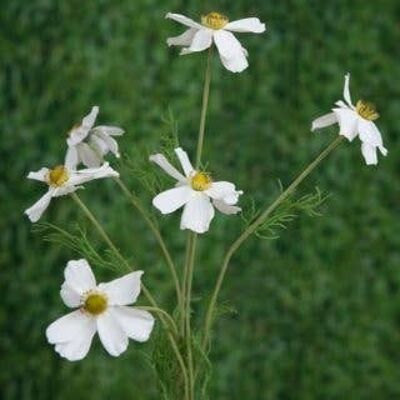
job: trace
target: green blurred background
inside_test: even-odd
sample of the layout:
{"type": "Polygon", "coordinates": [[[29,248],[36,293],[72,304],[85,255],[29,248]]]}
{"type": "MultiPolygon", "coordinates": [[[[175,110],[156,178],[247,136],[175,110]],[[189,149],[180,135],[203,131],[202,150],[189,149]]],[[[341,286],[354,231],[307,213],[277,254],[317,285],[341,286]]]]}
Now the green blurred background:
{"type": "MultiPolygon", "coordinates": [[[[162,117],[170,107],[178,121],[181,144],[194,153],[205,62],[205,54],[178,57],[177,49],[167,49],[165,38],[182,32],[183,27],[163,17],[170,10],[195,17],[216,9],[234,19],[254,15],[267,22],[268,32],[262,35],[239,35],[250,54],[250,68],[240,75],[231,74],[215,61],[204,158],[215,176],[234,181],[260,206],[278,194],[277,179],[285,184],[335,136],[335,128],[314,135],[309,131],[311,119],[327,111],[341,95],[344,73],[351,71],[353,96],[375,101],[382,116],[378,122],[390,155],[376,167],[367,167],[362,160],[358,143],[341,146],[301,188],[304,193],[316,186],[333,194],[323,208],[324,217],[296,219],[277,241],[249,240],[233,261],[220,300],[237,311],[221,318],[214,333],[212,399],[400,399],[400,253],[399,186],[400,34],[400,3],[396,0],[364,1],[359,0],[203,1],[151,0],[90,1],[2,0],[0,14],[1,215],[0,282],[0,397],[5,400],[56,399],[159,399],[155,375],[146,358],[153,344],[138,345],[132,342],[127,352],[118,359],[109,358],[97,342],[87,358],[78,364],[62,361],[45,340],[44,331],[49,323],[66,311],[58,294],[66,261],[79,256],[67,249],[44,242],[22,213],[45,189],[24,179],[28,171],[62,162],[65,149],[65,132],[97,103],[101,108],[98,123],[121,125],[127,132],[120,142],[123,153],[130,157],[158,150],[160,137],[167,129],[162,117]]],[[[113,182],[94,182],[80,195],[95,212],[124,253],[146,271],[145,280],[160,302],[170,307],[173,292],[163,260],[155,250],[155,242],[138,215],[131,210],[113,182]]],[[[202,236],[195,278],[195,310],[197,316],[215,278],[225,248],[241,228],[240,218],[217,216],[208,235],[202,236]]],[[[66,227],[85,220],[68,197],[55,201],[42,219],[66,227]]],[[[175,255],[182,257],[185,235],[178,230],[179,215],[160,218],[162,230],[175,255]]],[[[124,179],[141,194],[138,177],[125,173],[124,179]]],[[[89,235],[96,241],[96,235],[87,224],[89,235]]],[[[99,278],[109,277],[106,272],[99,270],[99,278]]]]}

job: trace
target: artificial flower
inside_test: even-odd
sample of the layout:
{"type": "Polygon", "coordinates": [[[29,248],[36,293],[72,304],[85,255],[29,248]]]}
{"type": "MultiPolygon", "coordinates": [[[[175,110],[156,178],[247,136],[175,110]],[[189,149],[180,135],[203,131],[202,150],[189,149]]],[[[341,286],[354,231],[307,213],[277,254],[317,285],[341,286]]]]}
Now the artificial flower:
{"type": "Polygon", "coordinates": [[[203,233],[208,231],[210,223],[214,216],[215,212],[214,207],[223,214],[237,214],[241,209],[235,205],[238,201],[239,197],[243,192],[237,191],[234,184],[226,181],[220,181],[214,182],[209,174],[203,171],[198,171],[194,169],[185,151],[180,148],[176,148],[175,152],[181,164],[184,174],[180,173],[177,169],[170,164],[163,154],[158,154],[150,156],[150,160],[158,165],[169,175],[178,181],[175,187],[159,194],[153,200],[153,205],[164,214],[168,214],[184,207],[180,225],[181,229],[189,229],[198,233],[203,233]]]}
{"type": "Polygon", "coordinates": [[[332,112],[320,117],[313,121],[312,126],[312,131],[338,123],[340,129],[339,133],[351,141],[358,136],[361,142],[361,151],[367,165],[376,165],[378,162],[377,150],[379,149],[382,155],[386,156],[388,152],[383,143],[381,134],[374,122],[380,117],[374,105],[363,100],[358,100],[355,106],[352,103],[349,86],[350,82],[350,74],[346,74],[345,79],[344,90],[343,94],[344,100],[340,100],[335,103],[336,107],[332,109],[332,112]]]}
{"type": "Polygon", "coordinates": [[[225,68],[232,72],[241,72],[248,67],[248,63],[247,59],[248,55],[247,51],[236,38],[232,32],[243,33],[249,32],[254,33],[263,33],[265,30],[265,24],[260,22],[259,18],[246,18],[230,22],[226,16],[216,12],[213,12],[201,17],[201,23],[196,22],[191,19],[179,14],[169,13],[165,16],[190,28],[178,36],[167,39],[168,46],[182,46],[181,55],[204,51],[215,43],[219,53],[221,61],[225,68]]]}
{"type": "Polygon", "coordinates": [[[48,191],[32,206],[25,211],[25,213],[32,222],[37,222],[49,205],[52,198],[67,195],[83,187],[82,184],[96,179],[111,177],[118,177],[120,174],[111,168],[108,163],[104,163],[101,167],[78,170],[71,169],[64,165],[59,165],[52,169],[43,168],[36,172],[30,172],[27,177],[29,179],[35,180],[46,183],[48,186],[48,191]]]}
{"type": "Polygon", "coordinates": [[[110,282],[97,284],[91,268],[85,259],[69,261],[64,272],[65,280],[61,287],[60,295],[66,306],[76,310],[58,319],[47,328],[46,335],[49,342],[55,346],[55,351],[70,361],[75,361],[83,359],[89,351],[93,337],[97,331],[100,339],[108,354],[117,357],[128,348],[128,337],[139,342],[144,342],[148,340],[154,325],[154,319],[150,312],[127,306],[136,302],[141,290],[141,277],[144,271],[135,271],[110,282]]]}
{"type": "Polygon", "coordinates": [[[121,128],[112,126],[99,126],[93,127],[99,111],[99,106],[93,106],[90,113],[83,118],[81,123],[74,126],[68,134],[67,142],[68,146],[65,163],[71,168],[75,168],[81,163],[90,168],[100,167],[104,160],[104,156],[110,152],[119,157],[118,143],[112,136],[121,136],[124,132],[121,128]]]}

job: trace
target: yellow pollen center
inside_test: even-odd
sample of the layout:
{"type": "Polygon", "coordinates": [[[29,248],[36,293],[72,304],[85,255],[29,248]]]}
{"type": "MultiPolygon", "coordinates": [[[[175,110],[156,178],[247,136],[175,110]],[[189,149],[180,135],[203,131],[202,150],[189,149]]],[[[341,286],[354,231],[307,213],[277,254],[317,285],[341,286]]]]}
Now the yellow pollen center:
{"type": "Polygon", "coordinates": [[[106,310],[108,303],[107,297],[103,294],[99,293],[91,293],[93,294],[89,294],[85,301],[83,306],[84,310],[88,312],[93,315],[98,315],[102,313],[106,310]]]}
{"type": "Polygon", "coordinates": [[[194,190],[198,191],[202,191],[206,190],[210,187],[212,183],[212,179],[211,178],[207,173],[201,172],[197,172],[191,179],[191,185],[194,190]]]}
{"type": "Polygon", "coordinates": [[[201,24],[209,28],[216,30],[222,29],[224,26],[228,24],[229,20],[227,17],[217,12],[213,12],[201,17],[201,24]]]}
{"type": "Polygon", "coordinates": [[[376,110],[375,106],[371,103],[361,100],[359,100],[356,105],[356,110],[359,115],[363,118],[370,121],[373,121],[379,118],[379,114],[376,110]]]}
{"type": "Polygon", "coordinates": [[[59,187],[63,185],[69,179],[69,175],[67,169],[62,165],[60,165],[51,170],[50,171],[48,175],[48,183],[52,186],[59,187]]]}

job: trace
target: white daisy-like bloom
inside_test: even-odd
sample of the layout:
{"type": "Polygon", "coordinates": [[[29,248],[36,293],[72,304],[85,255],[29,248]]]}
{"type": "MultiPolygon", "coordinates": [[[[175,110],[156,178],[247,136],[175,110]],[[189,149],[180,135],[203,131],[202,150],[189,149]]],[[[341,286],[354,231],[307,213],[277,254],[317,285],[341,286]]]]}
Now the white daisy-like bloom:
{"type": "Polygon", "coordinates": [[[332,112],[320,117],[313,121],[312,126],[312,131],[338,123],[340,129],[339,134],[351,141],[358,136],[361,141],[361,151],[367,165],[376,165],[378,162],[377,150],[379,149],[382,155],[386,156],[388,152],[384,146],[381,134],[374,122],[380,117],[374,105],[363,100],[358,100],[355,106],[352,103],[349,86],[350,82],[350,74],[346,74],[343,94],[344,100],[340,100],[335,103],[336,107],[332,109],[332,112]]]}
{"type": "Polygon", "coordinates": [[[90,168],[100,167],[104,160],[104,156],[110,152],[114,154],[116,157],[120,157],[118,144],[114,137],[123,135],[124,132],[121,128],[112,126],[94,126],[99,110],[99,106],[93,106],[90,113],[82,119],[82,122],[76,125],[69,131],[67,140],[68,148],[65,161],[65,164],[70,166],[71,168],[75,168],[81,163],[90,168]]]}
{"type": "Polygon", "coordinates": [[[104,348],[109,354],[116,357],[127,349],[129,338],[139,342],[148,341],[154,325],[154,318],[149,312],[128,306],[136,302],[141,290],[141,277],[144,271],[135,271],[110,282],[97,284],[91,268],[85,259],[69,261],[64,272],[65,280],[61,287],[60,295],[66,306],[76,310],[58,319],[49,326],[46,331],[47,341],[55,346],[55,351],[65,358],[70,361],[77,361],[83,359],[89,351],[94,336],[97,331],[104,348]]]}
{"type": "Polygon", "coordinates": [[[151,155],[149,160],[155,163],[160,167],[169,175],[177,180],[176,186],[157,195],[153,200],[153,205],[163,214],[170,214],[184,206],[180,226],[181,230],[188,229],[198,233],[203,233],[208,231],[211,222],[215,214],[215,208],[222,213],[229,215],[236,214],[241,211],[241,208],[236,206],[242,191],[237,191],[234,184],[226,181],[220,181],[214,182],[209,174],[203,171],[198,171],[194,169],[188,157],[187,153],[180,148],[176,148],[175,152],[181,164],[184,174],[180,173],[175,167],[171,165],[164,155],[160,154],[151,155]]]}
{"type": "Polygon", "coordinates": [[[104,163],[100,168],[91,168],[79,170],[75,170],[65,165],[59,165],[52,169],[47,168],[43,168],[35,172],[30,172],[26,178],[46,183],[48,186],[48,191],[32,206],[25,211],[31,222],[37,222],[48,207],[52,198],[66,195],[76,191],[82,187],[81,184],[97,179],[112,177],[118,177],[120,174],[111,168],[108,163],[104,163]]]}
{"type": "Polygon", "coordinates": [[[230,22],[226,16],[216,12],[213,12],[201,17],[201,23],[196,22],[185,16],[173,13],[169,13],[165,16],[182,24],[190,28],[181,35],[167,39],[168,46],[183,46],[181,53],[183,55],[203,51],[210,48],[214,42],[219,52],[221,61],[225,68],[234,73],[241,72],[248,67],[248,52],[240,43],[232,32],[243,33],[263,33],[265,30],[265,24],[260,22],[259,18],[251,17],[230,22]]]}

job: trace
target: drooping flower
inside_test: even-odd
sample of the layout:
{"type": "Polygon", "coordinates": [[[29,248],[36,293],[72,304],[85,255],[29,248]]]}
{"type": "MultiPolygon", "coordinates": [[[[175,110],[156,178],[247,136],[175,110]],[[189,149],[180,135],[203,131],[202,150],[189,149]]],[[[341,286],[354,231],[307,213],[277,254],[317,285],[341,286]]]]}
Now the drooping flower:
{"type": "Polygon", "coordinates": [[[65,164],[74,169],[81,163],[90,168],[98,167],[103,163],[105,155],[111,152],[117,157],[119,157],[118,143],[112,136],[121,136],[124,132],[121,128],[112,126],[94,126],[99,110],[99,106],[93,106],[91,112],[83,118],[81,123],[74,126],[68,134],[67,142],[68,146],[66,157],[65,164]]]}
{"type": "Polygon", "coordinates": [[[25,213],[32,222],[37,222],[49,205],[52,198],[67,195],[83,187],[82,184],[96,179],[111,177],[118,177],[120,174],[111,168],[108,163],[104,163],[100,168],[83,169],[78,171],[71,169],[65,165],[59,165],[52,169],[43,168],[36,172],[30,172],[26,178],[31,179],[46,183],[48,186],[48,191],[32,206],[25,211],[25,213]]]}
{"type": "Polygon", "coordinates": [[[148,340],[154,325],[154,319],[150,312],[127,306],[136,302],[141,290],[141,277],[144,271],[135,271],[110,282],[97,284],[90,265],[83,259],[69,261],[64,272],[65,280],[61,287],[60,295],[66,306],[76,310],[58,319],[49,326],[46,331],[47,340],[55,346],[55,351],[70,361],[77,361],[83,359],[89,351],[94,336],[97,331],[100,339],[108,354],[117,357],[128,348],[128,337],[139,342],[144,342],[148,340]]]}
{"type": "Polygon", "coordinates": [[[198,233],[203,233],[208,231],[210,223],[214,216],[215,212],[214,207],[222,213],[229,215],[238,213],[241,209],[235,205],[237,204],[239,197],[243,192],[237,191],[234,184],[226,181],[220,181],[214,182],[211,177],[207,172],[195,170],[192,165],[185,151],[180,148],[176,148],[175,151],[184,172],[184,175],[169,163],[163,154],[157,154],[150,156],[150,160],[158,165],[169,175],[178,181],[175,187],[159,194],[153,200],[153,205],[164,214],[168,214],[184,207],[180,225],[181,229],[189,229],[198,233]]]}
{"type": "Polygon", "coordinates": [[[358,136],[361,142],[361,151],[367,165],[376,165],[378,162],[377,150],[379,149],[382,155],[386,156],[388,152],[384,146],[381,134],[374,122],[380,117],[374,105],[363,100],[358,100],[355,106],[352,103],[349,86],[350,80],[350,74],[346,74],[345,79],[344,90],[343,94],[344,100],[340,100],[335,103],[336,107],[332,109],[332,112],[320,117],[313,121],[312,126],[312,131],[338,123],[340,129],[339,133],[351,141],[358,136]]]}
{"type": "Polygon", "coordinates": [[[246,18],[230,22],[226,16],[216,12],[213,12],[201,17],[201,23],[196,22],[189,18],[179,14],[169,13],[165,16],[190,28],[178,36],[167,39],[168,46],[183,46],[181,53],[183,55],[206,50],[215,43],[219,53],[221,61],[225,68],[232,72],[241,72],[248,67],[248,63],[247,59],[248,55],[247,51],[236,38],[232,32],[243,33],[249,32],[254,33],[263,33],[265,30],[265,24],[260,22],[259,18],[246,18]]]}

